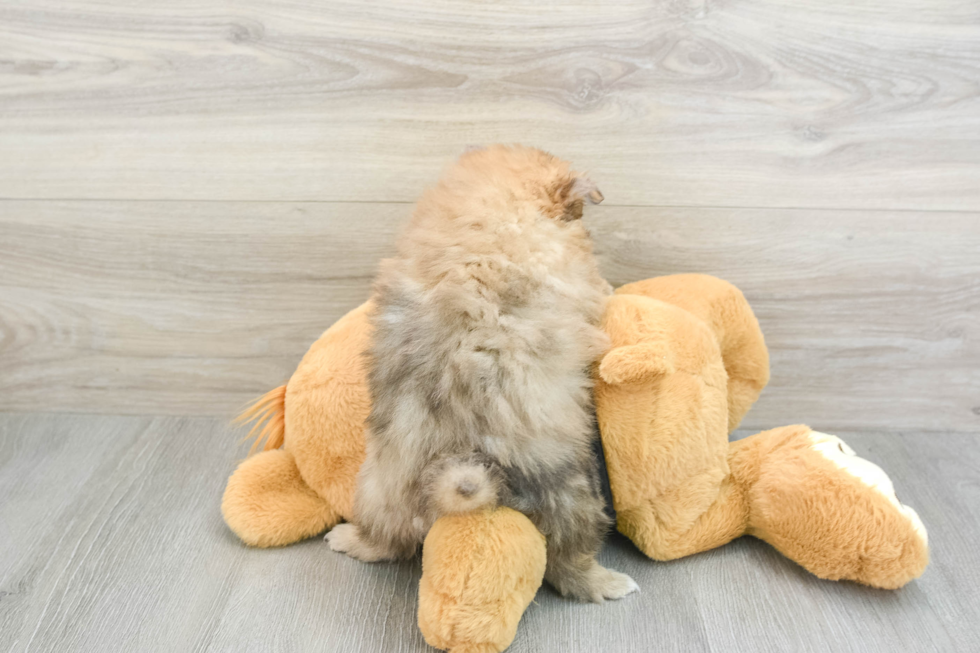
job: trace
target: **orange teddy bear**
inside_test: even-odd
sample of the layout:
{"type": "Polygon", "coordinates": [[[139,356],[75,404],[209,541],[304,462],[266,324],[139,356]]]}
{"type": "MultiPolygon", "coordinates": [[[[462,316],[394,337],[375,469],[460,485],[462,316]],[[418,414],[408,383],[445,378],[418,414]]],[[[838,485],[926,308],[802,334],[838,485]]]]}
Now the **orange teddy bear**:
{"type": "MultiPolygon", "coordinates": [[[[928,562],[927,533],[914,510],[898,502],[888,476],[874,464],[857,456],[840,439],[799,425],[782,427],[729,443],[728,436],[758,397],[769,378],[768,355],[758,323],[740,291],[729,283],[704,275],[675,275],[624,285],[609,300],[603,323],[613,345],[597,367],[595,404],[619,530],[654,560],[669,560],[714,548],[744,534],[763,539],[818,577],[854,581],[881,588],[897,588],[922,574],[928,562]]],[[[370,301],[343,317],[314,343],[287,384],[267,394],[242,417],[264,425],[265,450],[245,460],[229,479],[221,507],[227,524],[247,544],[262,547],[286,545],[320,533],[351,517],[356,474],[364,458],[364,423],[369,411],[369,395],[362,355],[370,343],[370,301]]],[[[513,640],[519,620],[543,580],[546,548],[544,538],[523,514],[505,508],[440,518],[424,540],[418,623],[428,643],[459,653],[502,651],[513,640]]]]}

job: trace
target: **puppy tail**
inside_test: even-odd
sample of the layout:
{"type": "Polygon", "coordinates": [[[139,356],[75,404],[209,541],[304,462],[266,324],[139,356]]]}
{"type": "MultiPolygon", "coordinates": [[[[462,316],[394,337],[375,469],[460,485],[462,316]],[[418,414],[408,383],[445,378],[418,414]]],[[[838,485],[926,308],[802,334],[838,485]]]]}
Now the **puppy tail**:
{"type": "Polygon", "coordinates": [[[488,507],[493,507],[498,503],[500,482],[496,467],[493,463],[471,456],[463,457],[448,457],[435,465],[436,470],[429,485],[430,498],[440,514],[465,513],[488,507]]]}
{"type": "Polygon", "coordinates": [[[254,421],[253,426],[243,440],[254,439],[248,455],[255,452],[265,437],[265,443],[262,450],[271,450],[281,447],[284,441],[285,425],[284,421],[286,385],[282,385],[270,391],[255,401],[252,405],[248,407],[234,420],[234,424],[246,424],[254,421]]]}

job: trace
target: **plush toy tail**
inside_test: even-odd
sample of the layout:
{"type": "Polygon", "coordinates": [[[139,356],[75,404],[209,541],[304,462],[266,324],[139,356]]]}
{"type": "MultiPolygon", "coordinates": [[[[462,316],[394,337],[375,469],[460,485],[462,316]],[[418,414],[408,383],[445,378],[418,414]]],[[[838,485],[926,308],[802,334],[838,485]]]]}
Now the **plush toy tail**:
{"type": "Polygon", "coordinates": [[[243,440],[255,438],[248,454],[254,453],[265,437],[265,443],[262,449],[266,451],[280,448],[284,440],[285,425],[284,421],[286,385],[282,385],[268,392],[247,408],[234,420],[236,424],[254,423],[247,436],[243,440]]]}

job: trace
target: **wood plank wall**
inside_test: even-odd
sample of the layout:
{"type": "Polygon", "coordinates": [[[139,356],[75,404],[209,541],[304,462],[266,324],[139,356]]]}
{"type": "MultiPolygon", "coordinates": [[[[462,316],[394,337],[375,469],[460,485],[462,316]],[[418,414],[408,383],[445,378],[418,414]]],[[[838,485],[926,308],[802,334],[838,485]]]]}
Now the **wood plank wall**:
{"type": "Polygon", "coordinates": [[[695,271],[716,274],[741,286],[758,313],[772,351],[773,381],[745,424],[759,428],[803,420],[823,429],[976,430],[980,427],[980,11],[974,1],[704,0],[600,2],[362,2],[261,0],[148,3],[131,0],[7,0],[0,3],[0,410],[230,416],[246,399],[283,381],[316,335],[366,296],[373,273],[421,189],[467,144],[522,141],[549,149],[590,170],[608,199],[588,216],[607,277],[616,284],[654,275],[695,271]]]}

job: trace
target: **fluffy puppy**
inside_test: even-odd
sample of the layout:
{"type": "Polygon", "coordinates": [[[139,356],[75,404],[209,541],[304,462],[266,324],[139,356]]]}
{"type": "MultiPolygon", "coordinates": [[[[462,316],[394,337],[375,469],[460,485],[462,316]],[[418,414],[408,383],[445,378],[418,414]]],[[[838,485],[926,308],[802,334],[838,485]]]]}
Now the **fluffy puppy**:
{"type": "Polygon", "coordinates": [[[585,200],[602,201],[601,193],[564,161],[539,150],[525,147],[494,146],[467,151],[420,200],[393,258],[384,262],[376,285],[374,347],[370,353],[369,380],[373,404],[368,423],[367,456],[357,482],[353,523],[338,525],[326,536],[332,548],[366,561],[412,556],[439,515],[506,504],[528,516],[548,539],[546,579],[563,594],[594,601],[621,597],[637,588],[631,577],[600,567],[594,559],[609,524],[597,486],[597,471],[590,447],[594,436],[590,368],[608,345],[598,324],[610,289],[598,272],[589,235],[580,220],[585,200]]]}

